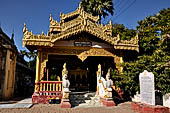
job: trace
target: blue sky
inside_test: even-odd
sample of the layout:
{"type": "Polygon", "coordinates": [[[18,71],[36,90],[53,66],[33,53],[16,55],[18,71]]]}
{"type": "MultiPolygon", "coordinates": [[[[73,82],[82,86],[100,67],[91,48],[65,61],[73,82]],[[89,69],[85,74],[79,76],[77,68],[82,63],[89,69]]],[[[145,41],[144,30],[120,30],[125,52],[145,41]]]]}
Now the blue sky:
{"type": "MultiPolygon", "coordinates": [[[[18,50],[23,50],[22,46],[22,42],[23,34],[22,35],[23,24],[26,23],[28,30],[32,30],[33,34],[38,34],[42,32],[47,33],[47,32],[49,28],[49,14],[51,13],[54,19],[57,19],[59,22],[59,18],[60,12],[65,13],[67,13],[75,10],[78,6],[79,0],[0,0],[0,25],[5,33],[10,37],[14,29],[14,37],[15,43],[17,46],[18,50]]],[[[159,12],[161,9],[170,7],[170,0],[114,0],[115,12],[113,16],[110,16],[105,19],[102,20],[103,23],[108,23],[109,19],[111,19],[113,23],[115,23],[124,24],[126,27],[135,29],[137,24],[137,20],[142,20],[147,16],[153,15],[159,12]]]]}

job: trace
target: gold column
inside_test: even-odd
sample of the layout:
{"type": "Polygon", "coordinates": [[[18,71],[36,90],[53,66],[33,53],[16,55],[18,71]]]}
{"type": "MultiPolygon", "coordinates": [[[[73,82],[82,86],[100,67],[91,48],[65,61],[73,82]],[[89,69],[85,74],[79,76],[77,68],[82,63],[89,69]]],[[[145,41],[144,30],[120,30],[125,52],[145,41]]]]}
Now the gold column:
{"type": "Polygon", "coordinates": [[[40,80],[40,61],[41,55],[40,57],[41,53],[38,49],[37,53],[36,64],[36,74],[35,83],[35,87],[34,92],[39,92],[40,80]]]}
{"type": "Polygon", "coordinates": [[[116,67],[120,73],[121,72],[123,71],[123,67],[119,65],[122,63],[123,63],[123,52],[121,50],[119,56],[116,56],[115,59],[116,67]]]}

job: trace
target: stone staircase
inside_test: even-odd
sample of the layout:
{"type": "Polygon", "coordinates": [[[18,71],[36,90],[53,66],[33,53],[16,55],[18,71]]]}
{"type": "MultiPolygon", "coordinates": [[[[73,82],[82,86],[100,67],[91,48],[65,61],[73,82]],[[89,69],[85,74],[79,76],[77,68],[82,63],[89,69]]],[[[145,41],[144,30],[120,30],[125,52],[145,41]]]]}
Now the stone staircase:
{"type": "Polygon", "coordinates": [[[103,106],[102,102],[100,101],[100,97],[95,95],[97,93],[93,92],[71,92],[69,97],[70,99],[71,107],[79,108],[84,107],[98,107],[103,106]]]}

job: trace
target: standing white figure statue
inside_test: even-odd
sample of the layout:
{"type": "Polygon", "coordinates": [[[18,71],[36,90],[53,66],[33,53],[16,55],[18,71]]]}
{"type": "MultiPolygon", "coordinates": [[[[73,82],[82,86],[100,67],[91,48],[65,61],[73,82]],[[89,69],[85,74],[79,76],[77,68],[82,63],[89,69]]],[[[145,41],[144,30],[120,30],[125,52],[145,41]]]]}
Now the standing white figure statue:
{"type": "Polygon", "coordinates": [[[69,80],[68,79],[67,74],[64,74],[62,78],[63,82],[62,81],[63,88],[69,88],[70,84],[69,80]]]}
{"type": "Polygon", "coordinates": [[[63,98],[68,98],[70,90],[69,92],[69,89],[70,83],[68,79],[68,75],[67,77],[68,72],[66,68],[66,63],[64,63],[62,73],[62,79],[63,83],[62,81],[63,89],[63,98]]]}
{"type": "Polygon", "coordinates": [[[106,76],[106,80],[105,84],[106,88],[111,88],[113,84],[113,82],[110,78],[110,68],[109,68],[107,73],[106,76]]]}
{"type": "Polygon", "coordinates": [[[107,74],[106,73],[105,86],[106,90],[107,88],[106,97],[107,99],[111,99],[112,97],[112,88],[113,82],[110,78],[110,69],[109,67],[107,74]]]}

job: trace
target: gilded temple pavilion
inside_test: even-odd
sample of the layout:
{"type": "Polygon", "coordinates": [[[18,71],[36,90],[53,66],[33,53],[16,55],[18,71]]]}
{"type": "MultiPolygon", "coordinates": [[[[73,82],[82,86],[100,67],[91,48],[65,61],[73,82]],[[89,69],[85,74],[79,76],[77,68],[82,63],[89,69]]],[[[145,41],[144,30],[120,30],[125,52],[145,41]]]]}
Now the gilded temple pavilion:
{"type": "Polygon", "coordinates": [[[103,73],[104,76],[107,72],[108,68],[116,68],[120,71],[122,71],[122,67],[121,67],[116,64],[122,63],[125,54],[129,51],[134,51],[139,52],[138,39],[137,35],[130,40],[120,40],[120,36],[118,35],[115,37],[112,36],[112,25],[111,20],[107,25],[99,24],[99,17],[95,17],[89,14],[84,11],[79,7],[74,11],[67,14],[60,13],[60,23],[53,19],[52,15],[50,15],[50,24],[49,29],[47,35],[42,32],[41,34],[35,35],[27,29],[26,25],[24,23],[23,34],[23,46],[26,46],[30,51],[37,50],[36,71],[35,88],[34,92],[42,94],[41,96],[43,99],[43,92],[55,92],[58,97],[62,98],[61,94],[62,88],[61,83],[63,64],[66,63],[68,72],[68,78],[70,81],[70,91],[96,91],[96,73],[98,64],[101,64],[103,73]]]}

